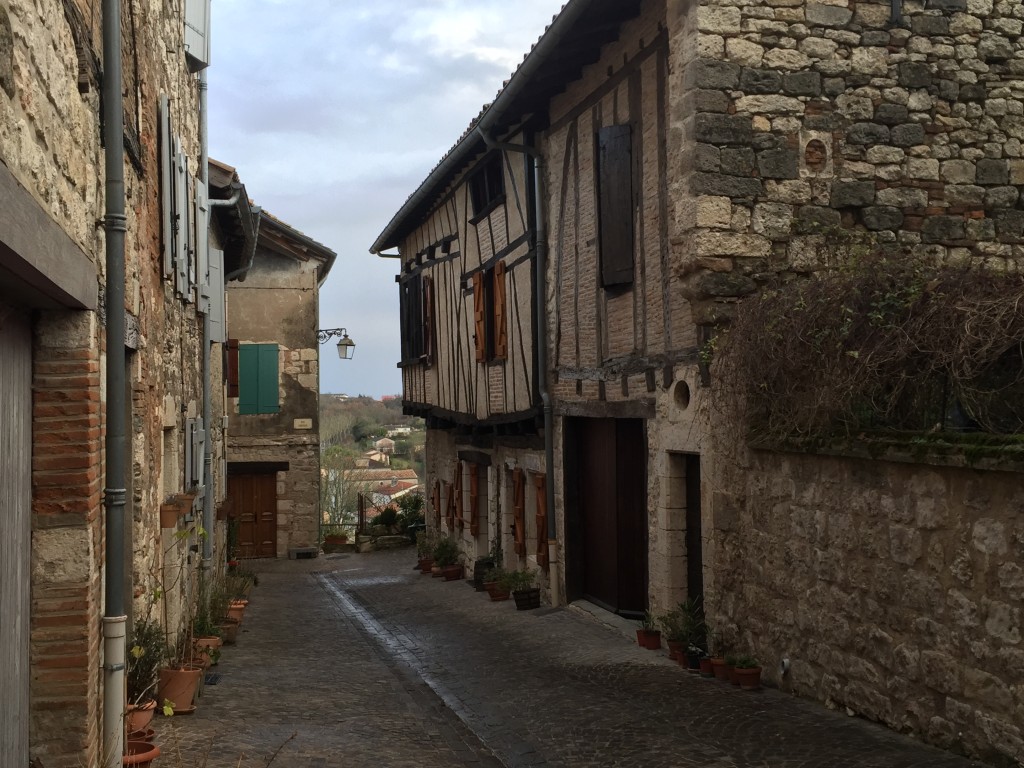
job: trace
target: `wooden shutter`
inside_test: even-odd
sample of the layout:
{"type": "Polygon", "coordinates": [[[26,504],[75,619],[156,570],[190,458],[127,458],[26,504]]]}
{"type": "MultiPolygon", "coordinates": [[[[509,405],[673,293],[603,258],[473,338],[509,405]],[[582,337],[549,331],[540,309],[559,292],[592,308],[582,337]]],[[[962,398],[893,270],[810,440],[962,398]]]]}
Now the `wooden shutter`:
{"type": "Polygon", "coordinates": [[[537,543],[536,554],[538,565],[547,571],[549,562],[548,553],[547,530],[548,523],[547,516],[546,481],[546,476],[538,473],[535,477],[536,501],[536,523],[537,543]]]}
{"type": "Polygon", "coordinates": [[[206,185],[198,181],[195,185],[195,217],[194,215],[196,279],[198,286],[198,310],[204,314],[209,314],[211,286],[210,275],[209,219],[209,207],[207,196],[206,185]]]}
{"type": "Polygon", "coordinates": [[[258,345],[246,344],[238,346],[238,401],[239,414],[246,415],[258,413],[258,398],[259,360],[258,345]]]}
{"type": "Polygon", "coordinates": [[[455,506],[455,496],[454,485],[445,482],[444,484],[448,492],[445,514],[446,523],[448,531],[451,532],[454,528],[455,506]]]}
{"type": "Polygon", "coordinates": [[[525,489],[525,474],[522,469],[516,468],[513,472],[513,505],[514,527],[514,545],[515,553],[519,556],[525,556],[527,551],[526,546],[525,489]]]}
{"type": "Polygon", "coordinates": [[[258,413],[276,413],[280,410],[279,401],[279,363],[278,346],[274,344],[256,345],[259,358],[257,388],[257,397],[258,413]]]}
{"type": "Polygon", "coordinates": [[[505,360],[508,355],[508,343],[506,317],[506,267],[504,261],[498,261],[493,270],[493,289],[494,301],[493,306],[494,340],[494,354],[496,359],[505,360]]]}
{"type": "Polygon", "coordinates": [[[474,536],[479,536],[479,465],[472,463],[469,464],[470,480],[470,507],[469,511],[470,533],[474,536]]]}
{"type": "Polygon", "coordinates": [[[176,290],[179,296],[184,297],[188,291],[188,262],[189,258],[188,215],[189,206],[187,160],[182,150],[179,137],[174,137],[173,141],[174,149],[174,191],[175,197],[174,244],[174,261],[176,280],[176,290]]]}
{"type": "Polygon", "coordinates": [[[224,252],[212,247],[209,251],[209,293],[210,342],[224,343],[226,336],[224,269],[223,262],[224,252]]]}
{"type": "Polygon", "coordinates": [[[627,124],[601,128],[598,133],[599,242],[602,285],[607,286],[631,284],[634,279],[634,217],[633,178],[631,152],[631,126],[627,124]]]}
{"type": "Polygon", "coordinates": [[[428,367],[432,364],[434,356],[435,335],[434,328],[434,307],[433,280],[429,277],[423,277],[423,297],[424,317],[423,321],[424,325],[423,329],[425,362],[428,367]]]}
{"type": "Polygon", "coordinates": [[[486,298],[484,284],[484,275],[481,271],[473,274],[472,278],[473,286],[474,312],[475,346],[475,357],[477,362],[483,363],[487,362],[487,341],[486,298]]]}
{"type": "Polygon", "coordinates": [[[236,339],[229,339],[225,347],[225,373],[227,388],[227,396],[231,398],[235,398],[239,397],[239,341],[236,339]]]}
{"type": "Polygon", "coordinates": [[[462,461],[456,462],[453,483],[453,495],[455,499],[455,516],[460,532],[464,527],[464,504],[462,482],[462,461]]]}
{"type": "Polygon", "coordinates": [[[441,486],[440,481],[435,479],[432,494],[432,506],[435,523],[435,527],[439,527],[441,522],[441,486]]]}

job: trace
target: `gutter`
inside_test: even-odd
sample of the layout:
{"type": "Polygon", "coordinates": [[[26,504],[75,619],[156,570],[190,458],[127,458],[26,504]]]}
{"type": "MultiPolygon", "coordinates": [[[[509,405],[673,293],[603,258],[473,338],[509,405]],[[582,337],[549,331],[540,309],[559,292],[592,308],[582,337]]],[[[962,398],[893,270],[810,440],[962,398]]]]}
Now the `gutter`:
{"type": "Polygon", "coordinates": [[[397,246],[402,223],[420,206],[432,202],[435,188],[443,183],[445,179],[456,172],[479,144],[479,138],[489,135],[495,124],[512,104],[528,87],[533,76],[548,56],[556,52],[564,39],[591,4],[592,0],[570,0],[567,4],[491,104],[485,109],[475,125],[475,130],[469,130],[433,170],[391,220],[385,229],[370,248],[371,253],[378,254],[391,247],[397,246]]]}
{"type": "Polygon", "coordinates": [[[545,488],[548,530],[547,535],[549,566],[551,570],[549,577],[550,598],[553,606],[561,603],[557,553],[557,525],[555,507],[553,404],[547,384],[548,357],[547,352],[547,219],[546,214],[543,158],[536,147],[497,142],[487,134],[483,121],[475,128],[488,149],[522,153],[533,159],[535,228],[534,235],[535,271],[534,278],[535,316],[534,320],[535,334],[534,342],[537,353],[537,373],[538,389],[543,409],[545,464],[546,481],[545,488]]]}
{"type": "Polygon", "coordinates": [[[105,176],[105,213],[104,217],[106,273],[106,431],[104,451],[105,479],[104,499],[105,513],[105,578],[103,628],[103,705],[102,764],[107,768],[118,768],[122,763],[125,701],[126,615],[124,603],[125,565],[124,536],[126,493],[125,471],[126,441],[125,388],[125,235],[126,231],[124,161],[121,35],[121,0],[102,0],[103,71],[102,94],[105,176]]]}

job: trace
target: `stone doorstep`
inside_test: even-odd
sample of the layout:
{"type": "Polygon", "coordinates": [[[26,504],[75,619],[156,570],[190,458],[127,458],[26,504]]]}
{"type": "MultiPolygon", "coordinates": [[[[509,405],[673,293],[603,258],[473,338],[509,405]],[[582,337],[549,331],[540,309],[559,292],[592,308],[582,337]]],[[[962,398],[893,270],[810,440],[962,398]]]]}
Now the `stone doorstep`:
{"type": "Polygon", "coordinates": [[[318,547],[293,547],[288,549],[288,560],[305,559],[312,559],[318,556],[318,547]]]}
{"type": "Polygon", "coordinates": [[[600,607],[586,600],[575,600],[566,607],[586,616],[620,633],[631,642],[636,643],[636,630],[638,626],[637,622],[627,619],[600,607]]]}

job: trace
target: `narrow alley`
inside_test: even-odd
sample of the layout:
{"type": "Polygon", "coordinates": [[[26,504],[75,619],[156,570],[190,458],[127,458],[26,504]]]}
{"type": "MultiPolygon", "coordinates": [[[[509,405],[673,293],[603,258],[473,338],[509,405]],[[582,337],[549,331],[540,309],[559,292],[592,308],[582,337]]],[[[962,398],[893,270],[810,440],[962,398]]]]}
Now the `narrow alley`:
{"type": "Polygon", "coordinates": [[[463,581],[447,583],[415,572],[411,549],[388,553],[340,554],[300,561],[257,561],[260,578],[235,647],[227,647],[193,715],[156,720],[164,766],[217,768],[266,766],[308,768],[379,766],[701,766],[707,768],[844,768],[964,768],[983,765],[929,748],[878,726],[772,690],[750,693],[685,673],[663,653],[641,650],[624,632],[574,607],[518,612],[511,603],[494,603],[463,581]]]}

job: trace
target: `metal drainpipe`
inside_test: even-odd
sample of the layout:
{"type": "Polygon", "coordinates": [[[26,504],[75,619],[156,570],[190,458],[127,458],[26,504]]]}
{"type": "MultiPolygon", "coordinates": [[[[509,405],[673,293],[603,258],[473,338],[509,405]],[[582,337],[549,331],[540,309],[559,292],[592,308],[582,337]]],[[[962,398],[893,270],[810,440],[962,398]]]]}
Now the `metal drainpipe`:
{"type": "MultiPolygon", "coordinates": [[[[202,483],[204,490],[202,518],[205,532],[202,549],[202,572],[208,577],[212,566],[213,554],[213,502],[212,459],[211,388],[211,328],[209,306],[203,316],[202,346],[203,422],[206,438],[204,442],[203,473],[202,483]]],[[[199,74],[199,79],[200,181],[206,188],[206,200],[209,207],[208,134],[208,92],[207,71],[204,67],[199,74]]],[[[207,221],[207,231],[197,236],[209,238],[209,221],[207,221]]],[[[200,281],[205,281],[209,276],[200,276],[200,281]]],[[[204,593],[208,600],[210,591],[206,589],[204,593]]]]}
{"type": "Polygon", "coordinates": [[[547,351],[546,271],[547,253],[546,211],[544,205],[543,159],[536,147],[497,142],[478,126],[477,131],[488,148],[523,153],[532,158],[534,165],[534,199],[536,224],[535,239],[535,271],[536,309],[534,321],[535,329],[535,343],[537,347],[539,392],[543,406],[546,481],[545,485],[548,516],[548,533],[549,563],[552,570],[549,580],[552,605],[561,604],[559,564],[557,557],[557,530],[554,500],[554,457],[553,406],[547,383],[548,356],[547,351]]]}
{"type": "Polygon", "coordinates": [[[125,201],[120,0],[102,0],[103,69],[102,98],[104,120],[105,176],[106,338],[105,533],[105,555],[106,563],[103,626],[103,747],[102,764],[108,768],[117,768],[122,764],[125,698],[125,640],[127,619],[124,606],[124,582],[125,570],[124,535],[126,496],[125,479],[126,431],[125,403],[125,271],[124,250],[126,226],[125,201]]]}

